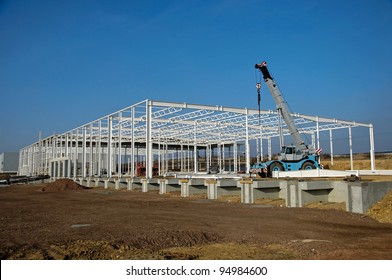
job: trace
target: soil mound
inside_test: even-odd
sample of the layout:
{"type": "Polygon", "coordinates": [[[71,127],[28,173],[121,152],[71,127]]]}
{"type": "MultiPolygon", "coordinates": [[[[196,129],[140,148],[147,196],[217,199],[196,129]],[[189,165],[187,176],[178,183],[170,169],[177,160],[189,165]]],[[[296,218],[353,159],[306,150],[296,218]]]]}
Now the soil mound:
{"type": "Polygon", "coordinates": [[[150,232],[148,236],[138,237],[134,240],[130,242],[133,247],[140,249],[147,249],[158,250],[166,248],[175,247],[189,247],[197,245],[203,245],[213,243],[218,241],[222,238],[220,235],[213,232],[195,231],[165,231],[163,232],[150,232]]]}
{"type": "Polygon", "coordinates": [[[46,185],[46,186],[41,189],[41,191],[50,192],[60,192],[67,191],[82,190],[89,189],[85,187],[80,185],[69,179],[60,179],[46,185]]]}
{"type": "Polygon", "coordinates": [[[385,223],[392,223],[392,190],[383,197],[383,199],[376,203],[368,210],[367,215],[375,219],[380,222],[385,223]]]}

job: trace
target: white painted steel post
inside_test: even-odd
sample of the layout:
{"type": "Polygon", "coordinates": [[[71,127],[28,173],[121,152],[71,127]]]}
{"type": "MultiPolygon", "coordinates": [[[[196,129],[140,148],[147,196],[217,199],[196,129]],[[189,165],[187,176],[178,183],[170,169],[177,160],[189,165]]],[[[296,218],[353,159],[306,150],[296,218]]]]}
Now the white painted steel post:
{"type": "Polygon", "coordinates": [[[55,159],[57,156],[57,142],[56,144],[57,140],[57,136],[54,136],[52,139],[52,159],[55,159]]]}
{"type": "Polygon", "coordinates": [[[152,105],[150,100],[147,100],[146,105],[146,179],[148,179],[152,178],[152,158],[153,160],[152,153],[152,140],[151,135],[152,109],[152,105]]]}
{"type": "Polygon", "coordinates": [[[75,139],[75,143],[74,158],[74,172],[73,177],[76,178],[78,174],[77,175],[77,170],[78,154],[78,129],[76,129],[75,139]]]}
{"type": "Polygon", "coordinates": [[[122,173],[122,130],[121,126],[122,118],[122,112],[119,112],[118,119],[118,164],[118,175],[121,179],[122,173]]]}
{"type": "Polygon", "coordinates": [[[63,157],[62,141],[62,136],[60,134],[59,141],[59,153],[58,157],[61,157],[59,158],[63,157]]]}
{"type": "Polygon", "coordinates": [[[65,136],[65,157],[68,159],[65,161],[67,164],[67,168],[65,167],[65,163],[63,167],[64,169],[63,175],[65,178],[69,178],[70,176],[70,165],[69,150],[69,146],[68,148],[69,142],[69,135],[68,132],[65,136]]]}
{"type": "Polygon", "coordinates": [[[69,135],[68,132],[65,136],[65,157],[68,157],[69,153],[69,146],[68,148],[69,140],[69,135]]]}
{"type": "Polygon", "coordinates": [[[160,140],[161,136],[161,130],[159,130],[158,137],[158,175],[161,176],[161,144],[160,140]]]}
{"type": "Polygon", "coordinates": [[[47,138],[44,142],[44,161],[43,165],[44,169],[43,170],[44,174],[48,174],[47,170],[48,166],[48,141],[47,138]]]}
{"type": "Polygon", "coordinates": [[[354,169],[353,164],[353,158],[352,143],[352,130],[350,125],[349,127],[349,140],[350,156],[350,160],[351,170],[353,170],[354,169]]]}
{"type": "Polygon", "coordinates": [[[376,170],[375,161],[375,153],[374,136],[374,131],[373,126],[371,123],[369,127],[370,143],[370,151],[371,169],[372,171],[376,170]]]}
{"type": "Polygon", "coordinates": [[[35,169],[35,147],[34,145],[30,147],[30,156],[31,162],[30,175],[34,175],[35,169]]]}
{"type": "Polygon", "coordinates": [[[112,175],[112,132],[113,134],[112,127],[112,123],[113,121],[112,116],[109,116],[108,119],[108,134],[107,153],[107,176],[109,179],[112,175]]]}
{"type": "MultiPolygon", "coordinates": [[[[166,141],[165,143],[165,151],[164,158],[165,156],[164,164],[165,162],[165,167],[164,169],[166,174],[169,170],[169,158],[168,145],[166,141]]],[[[189,164],[188,166],[188,173],[189,171],[189,164]]]]}
{"type": "Polygon", "coordinates": [[[32,175],[33,171],[33,151],[31,145],[28,149],[28,175],[32,175]]]}
{"type": "Polygon", "coordinates": [[[319,118],[320,117],[316,116],[316,126],[317,142],[317,149],[321,148],[320,147],[320,142],[319,127],[319,118]]]}
{"type": "Polygon", "coordinates": [[[245,121],[245,131],[246,137],[245,144],[246,162],[246,173],[248,174],[250,171],[250,154],[249,139],[249,135],[248,118],[248,109],[245,109],[246,118],[245,121]]]}
{"type": "Polygon", "coordinates": [[[92,137],[93,133],[93,128],[92,124],[90,124],[89,129],[90,138],[89,145],[90,145],[89,150],[89,177],[92,177],[93,173],[93,141],[92,137]]]}
{"type": "Polygon", "coordinates": [[[188,143],[187,150],[187,171],[189,174],[190,170],[190,147],[188,143]]]}
{"type": "Polygon", "coordinates": [[[268,141],[268,159],[271,160],[272,158],[272,146],[271,139],[269,136],[268,141]]]}
{"type": "Polygon", "coordinates": [[[234,142],[234,149],[233,154],[234,152],[233,156],[234,164],[234,172],[236,173],[238,172],[237,159],[238,154],[237,147],[237,142],[234,142]]]}
{"type": "Polygon", "coordinates": [[[241,155],[245,153],[242,153],[241,150],[241,144],[239,144],[238,147],[239,152],[238,153],[238,171],[241,171],[241,155]]]}
{"type": "Polygon", "coordinates": [[[38,160],[38,164],[39,168],[38,169],[38,173],[41,174],[42,166],[42,161],[43,163],[42,158],[42,131],[39,131],[39,142],[38,155],[39,153],[38,160]]]}
{"type": "Polygon", "coordinates": [[[262,162],[264,157],[263,152],[263,138],[260,138],[260,162],[262,162]]]}
{"type": "Polygon", "coordinates": [[[51,144],[50,139],[47,139],[46,142],[46,160],[45,158],[47,170],[47,174],[49,174],[48,171],[49,173],[50,157],[50,149],[51,151],[50,142],[51,144]]]}
{"type": "Polygon", "coordinates": [[[280,107],[277,111],[278,115],[279,127],[279,135],[280,151],[284,145],[284,137],[283,133],[282,118],[282,110],[280,107]]]}
{"type": "Polygon", "coordinates": [[[135,107],[132,107],[131,110],[131,120],[132,124],[131,129],[131,143],[132,141],[131,152],[132,156],[131,157],[131,177],[134,178],[135,176],[135,147],[134,132],[134,128],[135,122],[134,124],[135,114],[135,107]]]}
{"type": "Polygon", "coordinates": [[[231,165],[231,146],[232,145],[228,144],[228,171],[231,172],[232,172],[231,165]]]}
{"type": "Polygon", "coordinates": [[[209,164],[209,170],[210,172],[213,166],[213,155],[214,149],[212,145],[213,144],[208,144],[209,146],[209,160],[208,158],[209,164]]]}
{"type": "Polygon", "coordinates": [[[31,151],[31,170],[30,174],[33,175],[35,174],[35,145],[32,145],[30,149],[31,151]]]}
{"type": "Polygon", "coordinates": [[[86,141],[87,143],[86,139],[87,135],[86,136],[86,131],[87,129],[85,125],[83,128],[83,146],[82,163],[82,177],[85,178],[86,178],[86,141]]]}
{"type": "Polygon", "coordinates": [[[223,142],[222,145],[222,162],[223,166],[222,170],[223,172],[227,171],[225,169],[225,146],[223,142]]]}
{"type": "Polygon", "coordinates": [[[184,166],[184,156],[183,145],[181,142],[181,154],[180,163],[181,167],[180,168],[180,172],[183,172],[184,166]]]}
{"type": "Polygon", "coordinates": [[[222,156],[221,145],[221,135],[220,137],[218,147],[218,161],[219,173],[221,173],[222,169],[222,162],[221,157],[222,159],[221,154],[222,156]]]}
{"type": "Polygon", "coordinates": [[[330,132],[330,158],[331,164],[333,167],[334,163],[334,159],[333,144],[333,133],[331,128],[329,132],[330,132]]]}
{"type": "Polygon", "coordinates": [[[101,174],[101,163],[102,157],[101,140],[101,132],[102,134],[101,120],[99,120],[98,123],[98,135],[96,143],[97,147],[97,174],[100,178],[101,174]]]}
{"type": "Polygon", "coordinates": [[[198,168],[197,163],[198,165],[197,158],[197,123],[195,120],[194,125],[194,173],[197,173],[198,172],[198,168]]]}

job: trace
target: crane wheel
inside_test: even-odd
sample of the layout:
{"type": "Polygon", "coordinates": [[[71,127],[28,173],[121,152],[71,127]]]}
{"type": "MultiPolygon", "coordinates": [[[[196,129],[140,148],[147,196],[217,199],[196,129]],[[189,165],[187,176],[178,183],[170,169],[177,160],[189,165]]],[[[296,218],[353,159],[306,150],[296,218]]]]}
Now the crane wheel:
{"type": "Polygon", "coordinates": [[[272,176],[273,171],[284,171],[284,169],[283,165],[279,162],[275,161],[276,162],[273,162],[269,165],[268,172],[269,177],[273,177],[272,176]]]}
{"type": "Polygon", "coordinates": [[[306,162],[302,165],[301,170],[309,170],[316,169],[316,165],[315,167],[314,163],[308,161],[306,162]]]}

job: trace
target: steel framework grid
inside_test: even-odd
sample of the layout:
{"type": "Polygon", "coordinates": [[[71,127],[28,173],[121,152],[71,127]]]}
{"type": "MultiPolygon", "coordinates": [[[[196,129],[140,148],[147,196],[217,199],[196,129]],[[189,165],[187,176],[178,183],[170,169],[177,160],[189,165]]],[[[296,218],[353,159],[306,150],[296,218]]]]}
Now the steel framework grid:
{"type": "MultiPolygon", "coordinates": [[[[123,176],[124,164],[128,165],[127,175],[135,177],[140,154],[144,156],[145,178],[152,178],[154,161],[158,163],[159,175],[168,170],[170,155],[172,160],[177,157],[177,161],[181,166],[180,171],[184,171],[184,162],[187,162],[189,172],[190,159],[194,173],[198,172],[199,149],[205,149],[206,170],[211,169],[211,155],[215,146],[219,151],[219,167],[225,156],[224,147],[233,147],[234,172],[239,172],[241,158],[239,154],[237,144],[243,144],[245,149],[244,154],[245,171],[249,173],[251,152],[250,141],[256,140],[257,157],[263,158],[263,140],[268,140],[268,157],[271,158],[271,140],[275,138],[279,139],[281,126],[284,135],[291,135],[277,111],[261,111],[254,109],[145,100],[73,129],[67,132],[42,139],[20,150],[19,175],[49,174],[53,177],[123,176]],[[180,157],[177,152],[181,146],[180,157]],[[176,146],[177,154],[172,151],[176,146]]],[[[333,139],[332,130],[348,128],[351,162],[351,169],[353,169],[352,150],[352,136],[351,129],[355,127],[369,127],[371,169],[375,171],[374,138],[372,124],[362,123],[291,113],[299,133],[312,135],[312,143],[316,148],[320,148],[320,131],[329,131],[331,160],[333,162],[333,139]]]]}

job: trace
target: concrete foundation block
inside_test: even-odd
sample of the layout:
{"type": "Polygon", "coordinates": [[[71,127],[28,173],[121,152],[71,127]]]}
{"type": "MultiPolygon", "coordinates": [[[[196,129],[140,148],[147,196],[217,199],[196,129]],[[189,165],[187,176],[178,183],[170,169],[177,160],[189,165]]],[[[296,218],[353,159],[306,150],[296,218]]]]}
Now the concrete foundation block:
{"type": "Polygon", "coordinates": [[[168,180],[164,179],[160,179],[162,180],[159,180],[159,194],[163,194],[167,193],[167,188],[166,181],[168,180]]]}
{"type": "Polygon", "coordinates": [[[159,190],[159,183],[158,179],[152,178],[154,179],[143,179],[141,180],[142,186],[142,192],[148,192],[148,190],[159,190]]]}
{"type": "Polygon", "coordinates": [[[217,187],[217,180],[215,179],[207,179],[206,181],[205,179],[205,184],[207,187],[207,198],[210,199],[216,200],[218,198],[217,187]]]}
{"type": "Polygon", "coordinates": [[[121,189],[120,188],[120,181],[117,177],[115,180],[114,178],[115,188],[117,190],[121,189]]]}
{"type": "Polygon", "coordinates": [[[349,183],[347,189],[347,193],[346,210],[347,212],[362,213],[363,213],[362,201],[363,201],[362,195],[361,184],[359,183],[349,183]]]}
{"type": "Polygon", "coordinates": [[[132,179],[130,178],[126,178],[127,186],[127,190],[133,190],[132,185],[132,179]]]}
{"type": "Polygon", "coordinates": [[[247,204],[251,204],[254,203],[253,190],[253,180],[251,179],[242,179],[237,182],[237,187],[241,188],[240,189],[241,197],[241,203],[247,204]]]}
{"type": "Polygon", "coordinates": [[[145,179],[143,179],[142,182],[142,192],[148,192],[148,181],[145,179]]]}
{"type": "Polygon", "coordinates": [[[109,185],[109,179],[107,178],[105,179],[104,180],[104,188],[107,189],[108,189],[109,185]]]}
{"type": "Polygon", "coordinates": [[[286,201],[286,206],[289,207],[302,207],[302,204],[299,190],[298,186],[298,182],[294,181],[290,181],[288,182],[287,182],[286,201]]]}
{"type": "Polygon", "coordinates": [[[353,182],[348,184],[347,193],[346,210],[349,212],[360,213],[362,214],[367,212],[370,207],[374,204],[380,200],[390,191],[392,191],[392,182],[353,182]]]}
{"type": "Polygon", "coordinates": [[[189,197],[189,180],[187,179],[180,179],[179,181],[181,185],[181,197],[189,197]]]}

